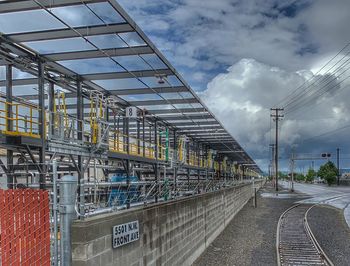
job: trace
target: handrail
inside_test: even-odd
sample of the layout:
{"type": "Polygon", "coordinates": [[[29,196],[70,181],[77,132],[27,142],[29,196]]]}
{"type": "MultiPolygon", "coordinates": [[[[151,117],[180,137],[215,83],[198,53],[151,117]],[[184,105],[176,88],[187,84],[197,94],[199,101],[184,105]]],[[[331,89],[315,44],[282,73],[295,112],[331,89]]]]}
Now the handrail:
{"type": "MultiPolygon", "coordinates": [[[[41,138],[39,131],[40,124],[39,119],[39,114],[40,108],[29,103],[8,102],[0,99],[0,131],[2,134],[16,136],[27,136],[37,138],[41,138]],[[8,123],[12,122],[13,126],[13,130],[8,130],[8,123]],[[11,117],[8,116],[8,109],[11,108],[11,117]]],[[[143,157],[150,159],[156,159],[160,161],[164,161],[168,158],[167,153],[170,154],[175,150],[162,144],[161,145],[159,140],[155,143],[131,136],[125,134],[119,130],[109,130],[106,140],[107,149],[114,152],[127,154],[128,150],[131,155],[143,157]],[[125,141],[125,137],[129,139],[129,144],[125,141]]],[[[51,117],[49,111],[45,112],[44,120],[45,128],[44,134],[45,138],[51,136],[52,131],[47,129],[52,126],[57,134],[62,134],[58,137],[62,139],[76,140],[77,142],[88,142],[92,144],[97,144],[94,138],[96,133],[92,127],[88,118],[82,121],[83,125],[82,130],[78,132],[78,126],[79,120],[75,117],[68,114],[64,108],[60,112],[54,112],[53,121],[46,118],[51,117]],[[78,141],[78,133],[82,132],[84,139],[78,141]]],[[[210,161],[191,150],[185,163],[186,164],[192,166],[205,168],[209,167],[210,161]]],[[[175,156],[180,158],[183,154],[183,147],[180,145],[175,156]]],[[[218,169],[219,165],[216,161],[213,168],[218,169]]],[[[101,130],[100,126],[97,130],[101,130]]]]}
{"type": "Polygon", "coordinates": [[[34,113],[39,113],[40,108],[29,104],[14,102],[8,102],[0,99],[0,130],[3,134],[17,136],[28,136],[38,138],[40,138],[39,129],[40,124],[38,116],[34,116],[34,113]],[[10,130],[7,128],[11,120],[12,124],[12,129],[10,130]],[[8,116],[8,109],[11,109],[12,116],[8,116]]]}

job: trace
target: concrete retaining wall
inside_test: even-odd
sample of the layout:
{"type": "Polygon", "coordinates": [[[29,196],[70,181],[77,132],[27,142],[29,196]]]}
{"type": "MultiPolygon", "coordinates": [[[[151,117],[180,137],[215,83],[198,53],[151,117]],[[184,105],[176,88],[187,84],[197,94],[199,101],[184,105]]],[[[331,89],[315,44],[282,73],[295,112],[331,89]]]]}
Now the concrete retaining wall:
{"type": "MultiPolygon", "coordinates": [[[[148,265],[191,265],[205,249],[222,231],[237,213],[247,202],[252,197],[252,184],[247,184],[191,197],[175,201],[171,201],[147,207],[131,209],[112,214],[102,215],[75,222],[72,227],[72,243],[73,265],[92,265],[96,266],[121,265],[125,266],[148,265]],[[140,239],[136,241],[115,249],[112,248],[112,230],[113,226],[129,222],[139,220],[140,230],[140,239]]],[[[257,182],[257,185],[261,186],[263,182],[257,182]]]]}

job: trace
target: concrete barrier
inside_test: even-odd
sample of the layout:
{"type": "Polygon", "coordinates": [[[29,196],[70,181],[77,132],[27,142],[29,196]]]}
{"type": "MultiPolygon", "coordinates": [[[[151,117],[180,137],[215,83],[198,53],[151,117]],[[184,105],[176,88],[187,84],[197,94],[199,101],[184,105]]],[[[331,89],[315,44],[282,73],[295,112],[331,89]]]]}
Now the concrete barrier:
{"type": "MultiPolygon", "coordinates": [[[[92,265],[96,266],[121,265],[125,266],[148,265],[191,265],[214,239],[219,235],[226,226],[251,197],[253,192],[251,184],[244,184],[213,192],[150,206],[122,211],[117,213],[97,216],[80,221],[75,221],[72,226],[72,249],[73,265],[92,265]],[[139,239],[117,248],[113,248],[113,227],[138,220],[139,226],[139,239]]],[[[259,187],[264,183],[258,180],[255,185],[259,187]]]]}

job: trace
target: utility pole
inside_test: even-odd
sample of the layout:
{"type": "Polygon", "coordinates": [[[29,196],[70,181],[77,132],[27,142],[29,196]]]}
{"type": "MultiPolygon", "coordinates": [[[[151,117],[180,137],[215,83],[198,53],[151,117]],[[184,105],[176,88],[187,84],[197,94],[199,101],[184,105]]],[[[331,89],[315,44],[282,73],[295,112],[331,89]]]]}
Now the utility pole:
{"type": "Polygon", "coordinates": [[[275,172],[274,174],[275,168],[275,160],[274,162],[275,154],[275,144],[271,144],[269,145],[271,148],[271,152],[270,169],[270,176],[273,183],[275,186],[275,172]]]}
{"type": "Polygon", "coordinates": [[[294,161],[295,163],[294,158],[294,148],[292,149],[291,162],[291,192],[294,192],[294,161]]]}
{"type": "Polygon", "coordinates": [[[339,156],[340,150],[341,149],[337,148],[337,167],[338,171],[337,176],[337,184],[339,187],[340,183],[340,164],[339,160],[340,160],[339,156]]]}
{"type": "Polygon", "coordinates": [[[284,109],[282,108],[271,108],[271,111],[275,113],[271,113],[271,116],[275,122],[276,127],[275,130],[275,169],[276,181],[275,179],[276,185],[276,191],[278,191],[278,121],[282,119],[284,116],[285,115],[278,113],[284,111],[284,109]]]}

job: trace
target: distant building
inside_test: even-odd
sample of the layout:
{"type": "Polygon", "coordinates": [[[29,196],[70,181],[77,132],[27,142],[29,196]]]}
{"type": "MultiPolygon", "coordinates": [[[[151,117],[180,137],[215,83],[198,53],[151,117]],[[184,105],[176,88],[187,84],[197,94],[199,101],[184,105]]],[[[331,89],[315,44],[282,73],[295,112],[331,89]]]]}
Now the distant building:
{"type": "Polygon", "coordinates": [[[344,168],[340,169],[341,178],[344,179],[350,179],[350,168],[344,168]]]}

